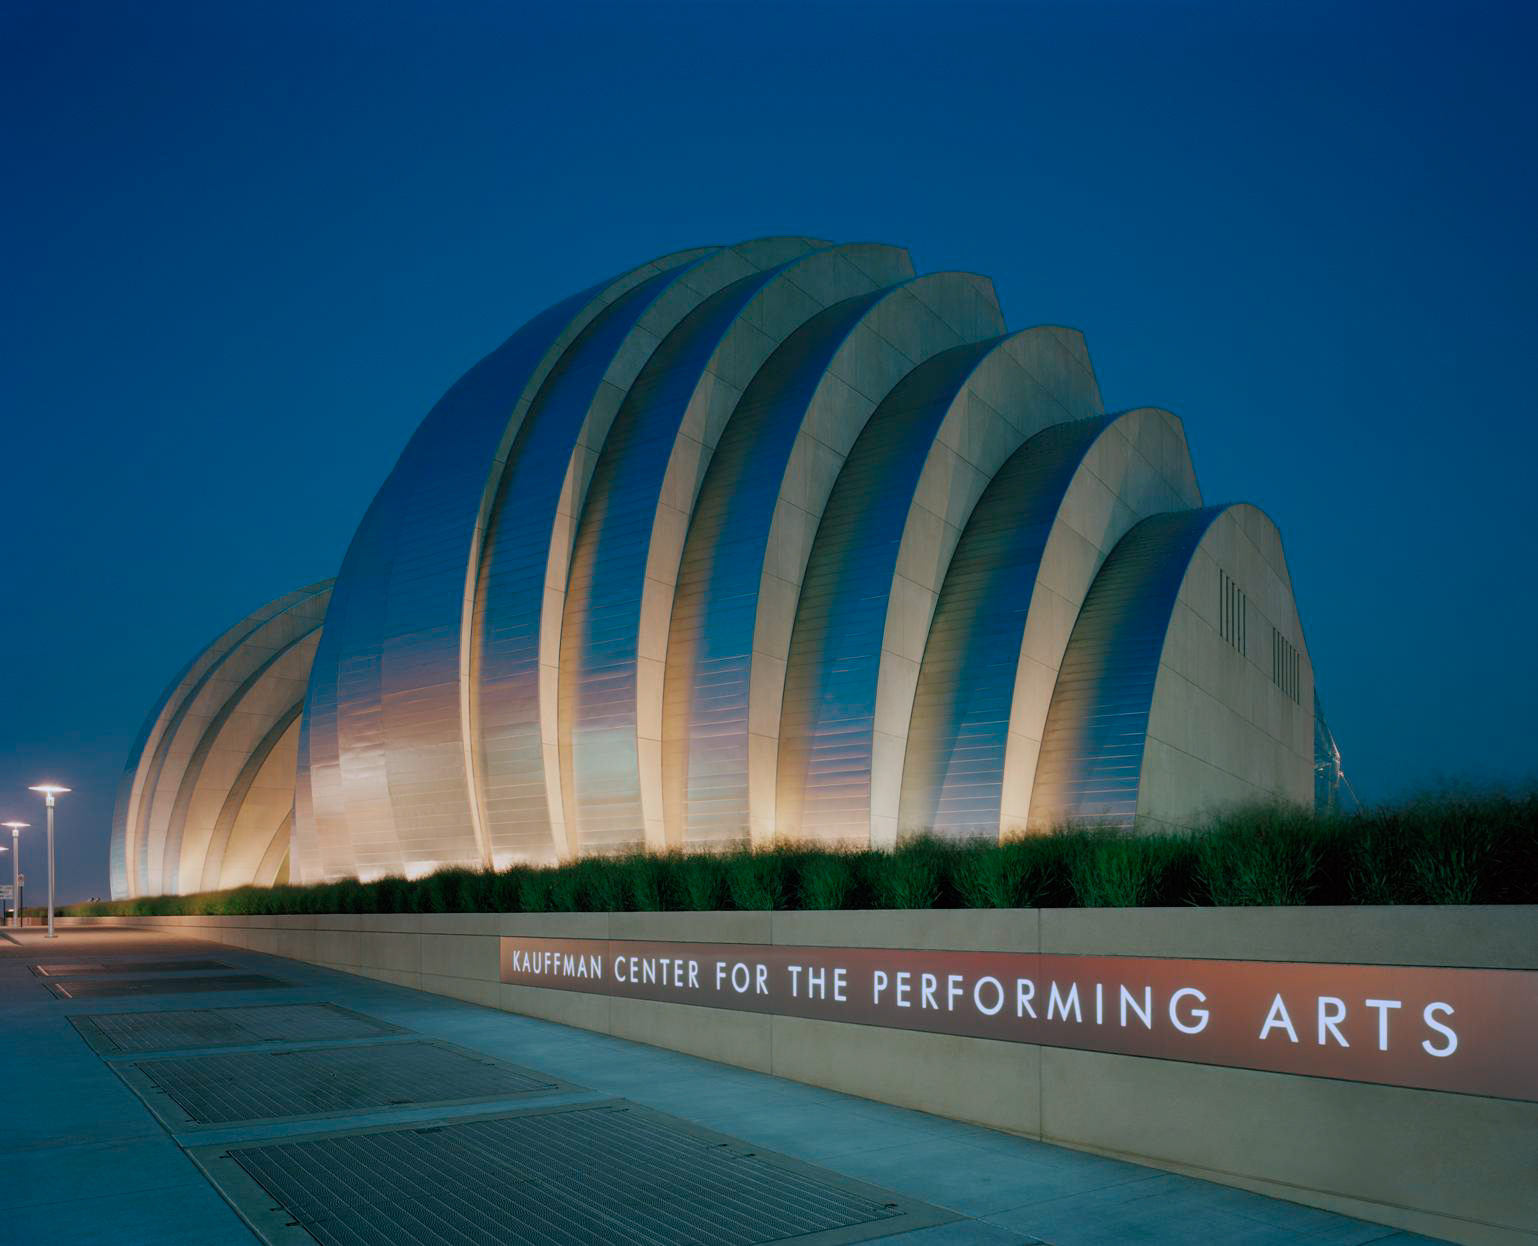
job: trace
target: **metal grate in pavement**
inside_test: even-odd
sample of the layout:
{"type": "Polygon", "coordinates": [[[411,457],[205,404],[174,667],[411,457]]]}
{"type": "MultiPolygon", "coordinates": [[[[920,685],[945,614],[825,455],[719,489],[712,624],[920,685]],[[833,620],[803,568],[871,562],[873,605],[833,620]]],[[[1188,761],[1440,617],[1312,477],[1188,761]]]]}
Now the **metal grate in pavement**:
{"type": "Polygon", "coordinates": [[[96,1014],[79,1014],[68,1018],[89,1044],[102,1054],[253,1045],[266,1042],[302,1042],[352,1040],[407,1033],[404,1029],[332,1004],[307,1004],[250,1005],[230,1008],[96,1014]]]}
{"type": "Polygon", "coordinates": [[[292,984],[265,975],[247,974],[231,974],[217,977],[188,977],[132,979],[67,979],[46,981],[44,985],[58,997],[68,999],[139,995],[181,994],[193,992],[287,988],[292,984]]]}
{"type": "Polygon", "coordinates": [[[716,1134],[620,1100],[462,1120],[429,1127],[400,1127],[330,1134],[298,1141],[249,1143],[190,1152],[269,1246],[376,1246],[387,1243],[469,1246],[504,1242],[521,1246],[583,1246],[596,1242],[622,1242],[630,1246],[758,1246],[793,1240],[800,1246],[858,1242],[954,1220],[954,1214],[716,1134]]]}
{"type": "Polygon", "coordinates": [[[215,960],[188,960],[122,962],[59,962],[31,965],[33,974],[42,977],[77,975],[125,973],[154,973],[217,970],[229,970],[231,966],[215,960]]]}
{"type": "Polygon", "coordinates": [[[171,1126],[223,1124],[356,1112],[394,1106],[439,1104],[504,1098],[562,1088],[559,1080],[433,1040],[295,1050],[174,1057],[113,1066],[159,1116],[171,1126]]]}

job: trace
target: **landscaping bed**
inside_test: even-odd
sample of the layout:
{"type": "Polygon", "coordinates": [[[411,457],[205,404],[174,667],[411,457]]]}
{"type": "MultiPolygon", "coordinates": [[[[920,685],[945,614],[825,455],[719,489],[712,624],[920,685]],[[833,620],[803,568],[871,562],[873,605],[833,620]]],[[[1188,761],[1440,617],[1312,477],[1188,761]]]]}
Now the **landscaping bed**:
{"type": "Polygon", "coordinates": [[[1190,834],[1130,834],[1074,828],[1003,842],[912,837],[890,851],[846,851],[803,845],[585,858],[565,865],[487,870],[448,868],[418,879],[392,877],[79,904],[62,911],[73,916],[251,915],[325,913],[557,912],[1078,907],[1538,903],[1538,792],[1429,798],[1322,819],[1301,811],[1266,809],[1237,810],[1190,834]]]}

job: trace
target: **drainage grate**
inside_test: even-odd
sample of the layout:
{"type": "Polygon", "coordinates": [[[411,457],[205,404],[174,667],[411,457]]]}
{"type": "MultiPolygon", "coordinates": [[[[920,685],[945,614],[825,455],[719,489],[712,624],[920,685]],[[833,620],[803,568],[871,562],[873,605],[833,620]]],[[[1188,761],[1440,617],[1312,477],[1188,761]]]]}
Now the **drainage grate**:
{"type": "Polygon", "coordinates": [[[503,1098],[560,1088],[558,1080],[435,1041],[412,1041],[369,1045],[170,1058],[114,1066],[155,1112],[173,1126],[219,1124],[345,1113],[395,1106],[435,1104],[503,1098]]]}
{"type": "Polygon", "coordinates": [[[623,1242],[630,1246],[759,1246],[794,1239],[799,1246],[863,1241],[954,1220],[956,1215],[713,1133],[620,1100],[421,1126],[336,1133],[299,1141],[202,1148],[191,1153],[270,1246],[364,1246],[371,1243],[433,1243],[437,1246],[514,1243],[524,1246],[568,1246],[596,1242],[623,1242]]]}
{"type": "Polygon", "coordinates": [[[226,1009],[96,1014],[79,1014],[68,1018],[91,1046],[103,1054],[251,1045],[267,1042],[303,1042],[349,1040],[407,1033],[404,1029],[331,1004],[282,1004],[278,1005],[251,1005],[226,1009]]]}
{"type": "Polygon", "coordinates": [[[217,970],[229,970],[231,966],[214,960],[174,960],[170,961],[128,962],[61,962],[31,965],[31,970],[35,975],[45,977],[72,975],[127,973],[154,973],[217,970]]]}
{"type": "Polygon", "coordinates": [[[285,988],[293,985],[264,975],[244,974],[216,977],[182,977],[178,978],[53,980],[45,983],[48,989],[60,998],[72,999],[135,995],[179,994],[191,992],[285,988]]]}

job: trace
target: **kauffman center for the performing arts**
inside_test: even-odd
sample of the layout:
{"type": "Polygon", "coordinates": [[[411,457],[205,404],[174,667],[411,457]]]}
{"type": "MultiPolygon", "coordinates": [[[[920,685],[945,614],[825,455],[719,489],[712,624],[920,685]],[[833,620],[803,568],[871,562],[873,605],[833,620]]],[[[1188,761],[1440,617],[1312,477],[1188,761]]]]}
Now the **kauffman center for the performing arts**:
{"type": "Polygon", "coordinates": [[[1179,418],[1156,407],[1106,412],[1082,334],[1052,325],[1009,332],[989,279],[955,271],[918,276],[902,248],[779,238],[674,253],[587,288],[538,315],[454,384],[422,422],[362,519],[335,579],[293,591],[232,626],[177,675],[147,719],[122,779],[110,849],[114,897],[392,873],[416,876],[448,863],[501,866],[594,853],[792,839],[887,845],[906,834],[1011,836],[1071,822],[1182,828],[1234,802],[1316,800],[1316,719],[1312,670],[1277,527],[1258,508],[1204,502],[1179,418]]]}

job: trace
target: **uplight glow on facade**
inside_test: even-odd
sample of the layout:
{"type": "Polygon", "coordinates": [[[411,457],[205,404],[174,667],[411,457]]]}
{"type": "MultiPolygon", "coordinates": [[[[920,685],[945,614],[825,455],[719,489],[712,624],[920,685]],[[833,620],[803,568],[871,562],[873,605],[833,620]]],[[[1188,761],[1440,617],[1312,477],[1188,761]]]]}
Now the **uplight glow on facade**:
{"type": "Polygon", "coordinates": [[[1277,528],[1255,507],[1204,503],[1178,417],[1153,407],[1106,412],[1082,334],[1056,325],[1008,331],[990,280],[966,272],[918,275],[900,247],[774,238],[672,254],[585,289],[537,316],[455,383],[422,422],[364,516],[335,578],[270,603],[219,637],[178,675],[149,716],[123,776],[111,844],[113,897],[348,876],[419,875],[445,864],[502,866],[592,854],[795,839],[886,846],[907,834],[1010,836],[1072,823],[1180,828],[1237,802],[1314,800],[1314,699],[1311,667],[1277,528]]]}

